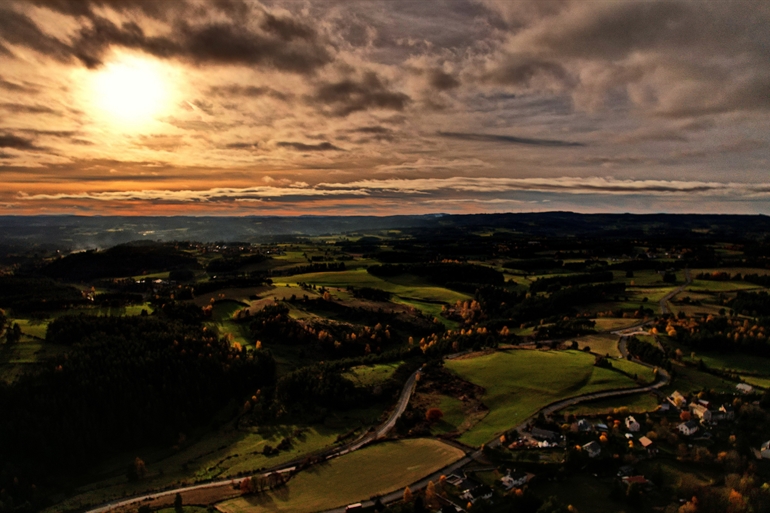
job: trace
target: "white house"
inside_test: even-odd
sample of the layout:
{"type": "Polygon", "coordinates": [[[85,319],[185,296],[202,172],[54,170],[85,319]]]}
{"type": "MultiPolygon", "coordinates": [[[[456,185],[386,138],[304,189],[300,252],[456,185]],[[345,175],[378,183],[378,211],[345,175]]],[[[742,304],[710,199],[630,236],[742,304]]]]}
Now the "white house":
{"type": "Polygon", "coordinates": [[[681,433],[687,436],[691,436],[699,430],[699,424],[693,420],[689,421],[678,425],[677,428],[681,433]]]}
{"type": "Polygon", "coordinates": [[[635,419],[633,416],[630,416],[625,419],[625,425],[628,431],[633,432],[637,432],[639,431],[641,426],[640,425],[635,419]]]}
{"type": "Polygon", "coordinates": [[[744,394],[749,394],[753,392],[754,390],[752,386],[748,384],[744,383],[740,383],[736,385],[736,389],[740,392],[744,394]]]}

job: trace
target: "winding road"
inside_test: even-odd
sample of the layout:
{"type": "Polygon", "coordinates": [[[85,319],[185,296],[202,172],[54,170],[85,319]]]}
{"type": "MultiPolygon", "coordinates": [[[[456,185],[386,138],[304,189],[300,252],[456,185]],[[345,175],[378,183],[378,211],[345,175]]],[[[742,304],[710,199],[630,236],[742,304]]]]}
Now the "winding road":
{"type": "MultiPolygon", "coordinates": [[[[356,440],[335,449],[324,456],[327,460],[355,451],[378,439],[384,438],[394,427],[398,419],[404,412],[413,393],[420,370],[413,373],[405,383],[395,408],[386,421],[376,428],[372,429],[356,440]]],[[[618,389],[591,393],[557,401],[543,407],[514,428],[520,431],[541,413],[548,415],[565,408],[587,401],[654,391],[670,383],[670,377],[665,370],[659,368],[656,383],[648,386],[625,389],[618,389]]],[[[84,513],[104,513],[113,509],[190,491],[217,487],[231,484],[239,479],[227,478],[133,497],[106,503],[84,513]]],[[[409,486],[413,490],[418,490],[426,486],[430,480],[435,482],[440,476],[451,473],[482,455],[480,449],[468,453],[464,458],[421,479],[409,486]]],[[[689,269],[685,269],[686,283],[671,291],[659,301],[661,314],[671,313],[668,303],[672,298],[684,290],[692,282],[689,269]]],[[[642,323],[636,326],[612,332],[621,337],[619,341],[619,349],[624,358],[629,357],[625,346],[626,339],[634,330],[638,331],[648,323],[642,323]]],[[[270,469],[267,473],[277,472],[282,473],[293,471],[302,459],[299,459],[283,465],[279,468],[270,469]]],[[[402,498],[402,490],[396,490],[379,498],[384,503],[393,502],[402,498]]],[[[498,447],[501,441],[497,437],[486,444],[491,447],[498,447]]],[[[328,513],[344,513],[345,507],[330,509],[328,513]]],[[[374,504],[372,500],[361,502],[365,508],[374,504]]],[[[649,367],[653,366],[634,359],[638,363],[649,367]]]]}
{"type": "MultiPolygon", "coordinates": [[[[372,429],[357,439],[341,446],[325,454],[324,459],[328,460],[355,451],[376,440],[385,437],[395,425],[398,419],[404,413],[413,392],[420,370],[416,370],[407,380],[403,387],[395,408],[386,421],[376,428],[372,429]]],[[[116,508],[128,506],[142,502],[149,501],[186,492],[224,486],[230,486],[233,482],[240,483],[241,478],[226,478],[168,490],[139,495],[126,499],[115,500],[85,511],[85,513],[103,513],[116,508]]],[[[285,473],[294,471],[299,463],[307,457],[299,458],[275,468],[265,471],[264,475],[276,472],[285,473]]]]}

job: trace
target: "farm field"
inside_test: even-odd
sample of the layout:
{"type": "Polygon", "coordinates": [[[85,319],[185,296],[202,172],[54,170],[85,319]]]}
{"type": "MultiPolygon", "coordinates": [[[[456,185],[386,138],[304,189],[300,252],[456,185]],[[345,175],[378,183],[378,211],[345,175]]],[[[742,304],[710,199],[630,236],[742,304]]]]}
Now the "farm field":
{"type": "Polygon", "coordinates": [[[396,370],[403,362],[399,361],[385,364],[364,365],[353,367],[343,374],[358,386],[362,387],[369,386],[375,386],[384,382],[391,378],[396,370]]]}
{"type": "Polygon", "coordinates": [[[595,331],[612,331],[627,328],[638,324],[642,321],[638,319],[614,318],[598,318],[592,319],[595,323],[595,331]]]}
{"type": "Polygon", "coordinates": [[[652,384],[655,380],[655,375],[653,369],[644,365],[642,365],[633,361],[626,360],[621,358],[622,359],[615,359],[611,361],[613,367],[618,369],[630,375],[636,375],[644,384],[652,384]]]}
{"type": "Polygon", "coordinates": [[[458,300],[462,301],[470,299],[469,295],[453,291],[448,289],[427,284],[417,277],[404,275],[385,280],[369,274],[364,268],[350,271],[311,273],[303,274],[282,278],[276,278],[273,283],[277,286],[283,286],[287,283],[294,285],[301,282],[329,287],[337,287],[344,288],[348,286],[377,288],[392,293],[406,300],[413,299],[425,301],[437,301],[449,303],[454,303],[458,300]]]}
{"type": "Polygon", "coordinates": [[[742,281],[715,281],[694,279],[690,285],[686,287],[685,292],[702,292],[707,291],[716,292],[720,292],[755,289],[761,289],[761,286],[742,281]]]}
{"type": "MultiPolygon", "coordinates": [[[[334,445],[338,437],[353,428],[361,425],[361,420],[375,421],[382,408],[349,412],[349,418],[330,419],[329,424],[337,424],[333,426],[315,425],[311,426],[283,425],[267,427],[260,433],[256,432],[228,431],[210,434],[181,451],[171,454],[141,454],[147,463],[148,474],[141,482],[128,483],[123,475],[94,483],[58,506],[77,507],[84,504],[100,503],[119,497],[136,494],[149,490],[158,489],[177,483],[190,483],[205,479],[233,477],[242,472],[252,472],[262,468],[273,467],[301,456],[334,445]],[[276,447],[283,437],[290,436],[302,426],[302,433],[295,437],[291,448],[276,455],[266,456],[261,453],[266,444],[276,447]]],[[[105,468],[105,472],[109,473],[111,469],[105,468]]]]}
{"type": "Polygon", "coordinates": [[[465,454],[460,450],[439,441],[428,439],[410,439],[378,444],[332,460],[325,464],[316,466],[299,474],[290,481],[286,487],[256,496],[237,498],[218,504],[216,508],[225,513],[254,513],[267,511],[286,513],[307,513],[329,509],[364,500],[370,497],[401,489],[417,480],[462,458],[465,454]]]}
{"type": "Polygon", "coordinates": [[[619,338],[617,335],[607,334],[598,334],[594,335],[587,335],[573,339],[578,343],[578,347],[582,350],[587,347],[590,348],[590,352],[600,355],[607,355],[611,357],[620,357],[621,354],[618,348],[618,342],[619,338]]]}
{"type": "Polygon", "coordinates": [[[458,438],[461,442],[474,446],[488,442],[501,432],[513,428],[544,406],[557,400],[602,390],[621,388],[631,388],[636,385],[633,380],[615,371],[594,366],[594,356],[580,351],[515,351],[499,352],[471,358],[450,360],[444,366],[464,379],[485,388],[485,393],[481,400],[490,410],[487,416],[458,438]]]}
{"type": "Polygon", "coordinates": [[[581,416],[588,415],[594,415],[611,414],[617,409],[626,407],[630,412],[636,413],[654,411],[658,406],[658,401],[655,396],[648,394],[636,394],[634,395],[617,397],[582,403],[567,408],[560,411],[566,414],[572,414],[581,416]]]}

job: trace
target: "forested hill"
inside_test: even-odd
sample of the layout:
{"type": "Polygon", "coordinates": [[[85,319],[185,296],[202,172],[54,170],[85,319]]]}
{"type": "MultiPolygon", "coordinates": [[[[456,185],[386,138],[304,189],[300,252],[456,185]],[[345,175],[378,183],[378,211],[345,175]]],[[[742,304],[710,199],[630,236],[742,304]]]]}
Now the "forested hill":
{"type": "Polygon", "coordinates": [[[531,213],[452,215],[435,214],[418,216],[314,216],[280,217],[253,216],[243,217],[170,217],[0,216],[0,244],[17,246],[76,249],[104,248],[136,240],[170,241],[193,240],[202,242],[231,241],[265,242],[296,237],[396,229],[430,230],[445,229],[462,231],[484,227],[501,228],[535,236],[598,235],[625,237],[658,233],[693,235],[704,234],[751,238],[753,234],[762,234],[770,231],[770,217],[761,215],[749,216],[732,215],[612,214],[580,214],[565,212],[531,213]]]}

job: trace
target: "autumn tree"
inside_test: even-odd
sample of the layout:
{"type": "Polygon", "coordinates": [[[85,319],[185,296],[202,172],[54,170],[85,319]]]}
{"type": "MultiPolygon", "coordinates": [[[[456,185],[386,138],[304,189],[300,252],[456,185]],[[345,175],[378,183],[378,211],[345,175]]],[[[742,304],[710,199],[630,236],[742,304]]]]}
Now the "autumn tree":
{"type": "Polygon", "coordinates": [[[428,484],[426,488],[425,495],[425,501],[428,507],[433,508],[438,507],[438,502],[436,488],[432,480],[428,484]]]}
{"type": "Polygon", "coordinates": [[[409,487],[408,485],[404,490],[403,495],[403,500],[405,503],[409,503],[413,500],[413,496],[412,492],[409,487]]]}
{"type": "Polygon", "coordinates": [[[443,412],[438,408],[431,408],[426,411],[426,421],[431,424],[435,423],[439,421],[443,418],[443,412]]]}

